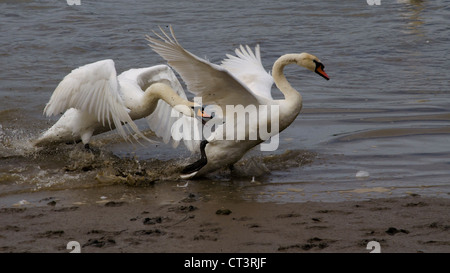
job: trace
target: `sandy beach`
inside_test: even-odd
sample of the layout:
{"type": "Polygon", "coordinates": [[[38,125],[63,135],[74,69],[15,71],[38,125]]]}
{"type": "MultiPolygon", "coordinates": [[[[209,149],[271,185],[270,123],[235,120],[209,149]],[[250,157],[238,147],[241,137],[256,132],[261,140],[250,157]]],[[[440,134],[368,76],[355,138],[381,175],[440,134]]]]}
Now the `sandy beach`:
{"type": "Polygon", "coordinates": [[[162,197],[146,198],[132,201],[120,199],[106,199],[90,203],[69,204],[51,196],[41,199],[38,206],[15,206],[0,208],[0,252],[47,252],[66,253],[71,251],[66,248],[69,241],[78,241],[83,253],[99,252],[202,253],[246,253],[304,253],[315,252],[334,253],[339,252],[368,253],[367,244],[371,241],[379,242],[382,253],[450,252],[450,221],[448,211],[450,199],[413,196],[397,198],[374,199],[367,201],[348,201],[335,203],[315,202],[278,204],[208,198],[196,192],[177,191],[168,203],[162,197]]]}
{"type": "MultiPolygon", "coordinates": [[[[382,253],[450,253],[450,94],[448,72],[449,1],[398,0],[394,1],[306,1],[84,1],[53,1],[1,1],[0,84],[0,253],[69,253],[68,242],[77,242],[81,253],[164,253],[182,253],[279,253],[283,256],[295,256],[299,253],[361,253],[367,257],[369,243],[374,241],[382,253]],[[331,81],[295,65],[287,66],[283,73],[290,86],[302,95],[302,111],[292,122],[299,104],[293,106],[287,83],[266,89],[275,100],[288,99],[291,106],[280,111],[290,125],[280,135],[276,151],[263,151],[256,147],[234,165],[233,172],[226,169],[203,179],[185,181],[178,178],[182,169],[200,158],[181,144],[175,149],[151,131],[146,120],[136,121],[145,134],[158,142],[131,145],[114,132],[94,136],[88,152],[82,144],[49,146],[39,151],[29,144],[57,122],[60,116],[47,117],[43,112],[59,83],[76,68],[102,60],[114,60],[115,71],[107,70],[113,92],[102,91],[85,99],[111,93],[114,102],[118,100],[115,76],[130,70],[168,63],[148,46],[144,36],[173,25],[178,42],[191,53],[217,65],[242,44],[253,49],[260,46],[262,68],[272,74],[275,61],[285,54],[308,52],[319,59],[331,81]]],[[[47,264],[38,254],[36,264],[27,259],[15,260],[12,268],[17,271],[21,265],[51,269],[66,270],[75,265],[93,272],[92,264],[118,267],[119,261],[98,262],[92,263],[63,263],[53,258],[47,264]]],[[[324,271],[322,265],[337,265],[322,257],[312,268],[301,263],[309,258],[293,259],[298,264],[288,269],[324,271]]],[[[377,261],[365,263],[352,259],[338,262],[347,268],[357,264],[359,271],[392,264],[377,261]]],[[[86,73],[87,82],[78,84],[83,89],[104,85],[103,73],[86,73]]],[[[226,101],[227,94],[214,87],[202,99],[202,107],[215,104],[213,91],[218,101],[226,101]]],[[[189,101],[200,94],[183,75],[175,71],[189,101]]],[[[238,100],[237,93],[227,104],[250,104],[247,95],[238,100]]],[[[418,269],[419,260],[409,258],[399,266],[412,265],[418,269]]],[[[163,128],[169,117],[155,114],[163,128]]],[[[161,269],[138,257],[148,265],[138,270],[161,269]]],[[[435,263],[427,263],[427,269],[442,269],[435,263]]],[[[131,95],[121,94],[124,100],[140,99],[131,95]]],[[[216,79],[205,77],[205,87],[216,79]]],[[[265,77],[255,82],[267,87],[265,77]]],[[[238,86],[232,81],[231,92],[238,86]]],[[[259,107],[262,101],[252,100],[259,107]]]]}

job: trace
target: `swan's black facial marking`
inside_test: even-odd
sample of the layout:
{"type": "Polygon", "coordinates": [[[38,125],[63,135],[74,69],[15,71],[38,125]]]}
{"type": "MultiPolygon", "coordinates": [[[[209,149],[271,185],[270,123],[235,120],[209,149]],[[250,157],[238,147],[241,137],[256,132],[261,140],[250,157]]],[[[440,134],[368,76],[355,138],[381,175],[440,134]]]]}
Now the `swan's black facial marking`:
{"type": "Polygon", "coordinates": [[[214,118],[214,113],[210,115],[205,112],[204,107],[201,107],[201,110],[200,107],[192,106],[191,107],[191,108],[194,112],[197,118],[201,120],[203,125],[206,124],[207,121],[213,118],[214,118]],[[195,110],[198,109],[197,111],[195,110]]]}
{"type": "Polygon", "coordinates": [[[209,142],[207,140],[203,140],[200,145],[201,158],[197,161],[185,167],[181,172],[183,174],[190,174],[198,171],[202,168],[207,164],[207,158],[205,150],[206,146],[209,142]]]}
{"type": "Polygon", "coordinates": [[[202,120],[204,111],[204,109],[205,108],[201,107],[201,110],[199,106],[191,106],[192,111],[193,109],[194,114],[197,119],[202,120]]]}
{"type": "Polygon", "coordinates": [[[327,80],[329,80],[330,79],[328,75],[325,73],[324,69],[324,65],[320,62],[316,60],[313,60],[313,62],[314,62],[316,66],[315,69],[315,73],[319,74],[321,76],[327,80]]]}

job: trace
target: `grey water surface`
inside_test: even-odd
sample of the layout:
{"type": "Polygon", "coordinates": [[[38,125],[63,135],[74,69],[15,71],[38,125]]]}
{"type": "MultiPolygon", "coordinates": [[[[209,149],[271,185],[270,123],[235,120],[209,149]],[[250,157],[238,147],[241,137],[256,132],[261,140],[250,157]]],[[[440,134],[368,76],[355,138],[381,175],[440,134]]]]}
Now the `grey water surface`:
{"type": "MultiPolygon", "coordinates": [[[[417,1],[382,0],[380,5],[369,5],[365,0],[341,1],[181,1],[164,0],[98,1],[80,0],[80,5],[69,5],[66,0],[18,1],[0,0],[0,206],[19,204],[41,205],[45,197],[52,196],[70,202],[82,201],[89,195],[94,201],[105,195],[133,198],[171,191],[199,192],[208,196],[273,202],[337,201],[416,194],[430,196],[449,197],[450,181],[450,55],[450,1],[417,1]],[[29,144],[59,118],[45,118],[41,112],[58,83],[72,70],[82,65],[104,59],[114,59],[118,73],[129,69],[166,63],[146,45],[145,35],[160,26],[173,25],[178,40],[188,51],[217,64],[241,44],[260,45],[263,63],[267,71],[281,54],[307,52],[318,56],[325,65],[330,82],[300,67],[290,66],[285,69],[288,80],[303,96],[303,110],[292,125],[280,134],[280,147],[273,152],[250,151],[233,173],[223,171],[187,184],[176,176],[183,166],[195,160],[198,155],[191,156],[183,146],[176,149],[162,143],[142,146],[125,143],[112,133],[94,137],[94,152],[86,153],[80,145],[62,145],[38,151],[29,144]]],[[[275,86],[272,91],[274,98],[283,98],[275,86]]],[[[146,122],[139,122],[140,126],[146,131],[146,122]]]]}

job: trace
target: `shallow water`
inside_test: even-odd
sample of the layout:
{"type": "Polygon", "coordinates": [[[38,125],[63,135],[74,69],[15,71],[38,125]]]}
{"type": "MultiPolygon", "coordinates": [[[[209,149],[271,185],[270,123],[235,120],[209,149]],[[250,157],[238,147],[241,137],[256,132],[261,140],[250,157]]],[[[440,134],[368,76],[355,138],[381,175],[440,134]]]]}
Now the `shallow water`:
{"type": "MultiPolygon", "coordinates": [[[[450,58],[448,53],[450,8],[449,1],[381,1],[381,6],[370,6],[364,1],[267,1],[207,1],[93,1],[81,0],[81,6],[70,6],[64,1],[31,1],[0,1],[0,206],[10,206],[23,200],[36,205],[48,195],[74,201],[83,198],[74,192],[89,190],[94,199],[108,193],[114,196],[126,192],[143,193],[147,196],[157,192],[184,191],[201,192],[219,198],[231,198],[281,202],[300,202],[308,200],[333,201],[414,194],[449,197],[450,179],[450,103],[449,76],[450,58]],[[93,153],[86,153],[79,147],[62,145],[45,151],[35,151],[28,143],[54,123],[56,118],[47,119],[42,114],[43,108],[60,80],[76,67],[102,59],[113,58],[119,73],[130,68],[150,66],[163,63],[162,59],[147,46],[143,36],[159,26],[173,25],[179,41],[192,53],[217,63],[240,44],[260,45],[264,65],[268,71],[276,58],[285,53],[308,52],[318,56],[325,65],[330,81],[294,67],[286,67],[287,80],[304,95],[303,110],[294,123],[280,135],[280,145],[277,151],[268,153],[253,149],[231,174],[225,171],[185,184],[177,178],[177,173],[184,165],[195,160],[184,148],[174,149],[163,144],[143,147],[124,144],[113,133],[95,137],[93,153]],[[357,171],[366,171],[358,178],[357,171]]],[[[282,94],[273,88],[273,97],[280,98],[282,94]]],[[[145,130],[145,121],[139,124],[145,130]]]]}

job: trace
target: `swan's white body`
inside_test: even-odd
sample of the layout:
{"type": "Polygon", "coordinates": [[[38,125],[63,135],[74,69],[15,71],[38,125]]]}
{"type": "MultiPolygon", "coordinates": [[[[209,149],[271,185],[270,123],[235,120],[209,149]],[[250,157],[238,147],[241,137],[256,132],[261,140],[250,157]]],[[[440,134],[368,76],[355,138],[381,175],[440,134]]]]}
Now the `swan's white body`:
{"type": "MultiPolygon", "coordinates": [[[[259,48],[257,46],[254,54],[248,46],[236,50],[237,56],[227,55],[228,59],[224,60],[221,66],[209,62],[194,55],[186,50],[179,44],[170,28],[172,38],[161,29],[163,35],[155,34],[161,39],[157,39],[147,36],[150,46],[161,56],[178,72],[185,82],[189,91],[202,98],[202,102],[206,104],[215,104],[222,108],[223,113],[226,113],[226,105],[260,106],[265,105],[277,105],[279,110],[279,116],[277,117],[279,132],[288,127],[296,118],[302,107],[302,96],[288,83],[282,71],[286,65],[293,63],[306,68],[319,74],[325,78],[329,79],[323,69],[323,65],[317,57],[307,53],[282,55],[273,65],[272,76],[265,71],[261,62],[259,48]],[[274,82],[279,89],[284,94],[285,99],[273,100],[271,93],[271,88],[274,82]]],[[[224,126],[220,126],[208,140],[201,152],[203,162],[197,167],[187,171],[181,178],[190,178],[203,175],[216,170],[225,166],[230,166],[240,160],[247,151],[266,140],[259,137],[255,140],[249,140],[248,136],[251,132],[258,131],[259,126],[270,127],[270,119],[263,116],[258,118],[258,122],[248,125],[235,122],[234,127],[235,131],[244,131],[247,137],[243,140],[225,140],[224,126]]]]}
{"type": "MultiPolygon", "coordinates": [[[[133,132],[145,139],[133,121],[146,117],[151,130],[153,131],[167,143],[171,140],[174,147],[180,142],[171,138],[171,126],[177,118],[170,115],[173,108],[184,114],[181,118],[186,122],[198,125],[196,119],[191,117],[194,112],[189,108],[195,104],[186,100],[186,96],[182,87],[171,69],[166,65],[159,65],[147,68],[131,69],[117,76],[113,60],[103,60],[77,68],[65,77],[55,90],[44,111],[49,116],[65,112],[58,121],[35,141],[33,145],[40,146],[64,142],[68,143],[81,141],[85,144],[89,143],[91,136],[108,131],[116,128],[119,134],[127,140],[128,136],[123,127],[129,126],[133,132]]],[[[197,149],[199,142],[183,140],[189,150],[193,151],[197,149]]]]}

